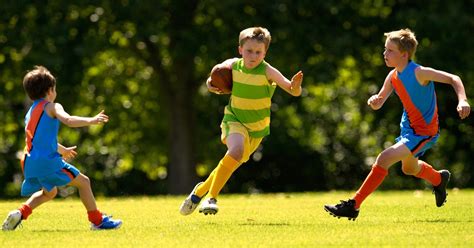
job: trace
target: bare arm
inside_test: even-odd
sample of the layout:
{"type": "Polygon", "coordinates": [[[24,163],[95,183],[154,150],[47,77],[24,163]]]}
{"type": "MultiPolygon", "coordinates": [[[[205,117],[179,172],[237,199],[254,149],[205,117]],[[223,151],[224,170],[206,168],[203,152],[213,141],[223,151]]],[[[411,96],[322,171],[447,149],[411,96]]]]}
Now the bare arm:
{"type": "MultiPolygon", "coordinates": [[[[206,81],[206,85],[208,89],[209,92],[217,94],[223,94],[223,91],[220,89],[211,85],[211,77],[209,76],[206,81]]],[[[226,60],[219,64],[224,65],[225,65],[230,68],[232,68],[233,64],[239,59],[237,58],[231,58],[226,60]]]]}
{"type": "Polygon", "coordinates": [[[289,80],[284,76],[275,68],[270,65],[268,65],[266,70],[266,74],[268,79],[274,82],[280,87],[290,94],[294,96],[300,96],[302,91],[302,87],[301,86],[303,79],[303,72],[299,71],[292,77],[291,81],[289,80]]]}
{"type": "Polygon", "coordinates": [[[210,75],[206,81],[206,85],[208,89],[209,92],[216,94],[223,94],[223,91],[220,89],[216,87],[212,86],[211,82],[211,78],[210,75]]]}
{"type": "Polygon", "coordinates": [[[108,122],[108,116],[104,114],[104,109],[100,113],[93,117],[89,117],[73,116],[69,115],[64,109],[62,105],[58,103],[51,103],[46,106],[46,110],[48,114],[52,117],[56,118],[64,124],[70,127],[80,127],[92,125],[102,123],[108,122]]]}
{"type": "Polygon", "coordinates": [[[423,85],[427,84],[431,81],[449,84],[453,87],[458,99],[457,111],[461,119],[466,118],[470,113],[470,108],[462,81],[459,76],[446,72],[427,67],[419,66],[415,71],[416,77],[419,82],[423,85]]]}
{"type": "Polygon", "coordinates": [[[387,99],[391,94],[393,91],[393,87],[391,83],[391,79],[392,73],[396,73],[393,70],[392,72],[388,74],[381,89],[378,94],[376,94],[372,96],[368,99],[367,103],[372,109],[377,110],[381,108],[387,99]]]}
{"type": "Polygon", "coordinates": [[[232,68],[233,64],[239,59],[236,57],[232,58],[227,59],[220,64],[226,65],[231,68],[232,68]]]}
{"type": "Polygon", "coordinates": [[[74,158],[77,154],[77,152],[75,150],[77,147],[78,146],[66,147],[58,143],[58,153],[61,154],[64,159],[67,160],[74,158]]]}

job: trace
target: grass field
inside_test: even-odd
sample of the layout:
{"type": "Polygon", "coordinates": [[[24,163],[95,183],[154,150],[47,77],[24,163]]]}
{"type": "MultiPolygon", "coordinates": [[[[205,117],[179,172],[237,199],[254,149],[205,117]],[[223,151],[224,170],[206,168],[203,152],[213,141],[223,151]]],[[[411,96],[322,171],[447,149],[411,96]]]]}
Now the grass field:
{"type": "MultiPolygon", "coordinates": [[[[441,208],[435,207],[434,198],[430,191],[424,191],[399,191],[377,192],[367,199],[361,210],[359,217],[355,222],[332,217],[324,211],[322,206],[327,203],[335,203],[350,196],[350,192],[327,192],[283,194],[237,195],[222,195],[219,200],[220,212],[214,216],[205,216],[196,212],[189,216],[181,216],[177,210],[184,196],[177,197],[173,196],[113,198],[98,198],[99,208],[125,221],[120,230],[110,231],[90,231],[85,212],[79,199],[75,197],[54,200],[36,209],[31,217],[22,223],[22,227],[12,232],[0,232],[0,247],[308,247],[333,246],[454,247],[474,247],[474,190],[450,190],[447,204],[441,208]]],[[[0,211],[2,220],[9,211],[17,207],[22,201],[0,201],[0,211]]]]}

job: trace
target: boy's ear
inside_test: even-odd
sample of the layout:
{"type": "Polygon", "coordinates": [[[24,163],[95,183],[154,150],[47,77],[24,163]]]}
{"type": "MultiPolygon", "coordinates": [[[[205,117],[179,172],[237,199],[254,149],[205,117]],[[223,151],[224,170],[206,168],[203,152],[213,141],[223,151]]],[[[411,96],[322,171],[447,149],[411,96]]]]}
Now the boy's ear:
{"type": "Polygon", "coordinates": [[[46,97],[53,94],[54,90],[54,88],[52,87],[50,88],[49,88],[46,94],[46,97]]]}
{"type": "Polygon", "coordinates": [[[409,60],[410,58],[410,56],[408,52],[406,51],[404,52],[403,53],[403,57],[409,60]]]}
{"type": "Polygon", "coordinates": [[[239,44],[238,49],[239,55],[242,55],[242,48],[239,44]]]}

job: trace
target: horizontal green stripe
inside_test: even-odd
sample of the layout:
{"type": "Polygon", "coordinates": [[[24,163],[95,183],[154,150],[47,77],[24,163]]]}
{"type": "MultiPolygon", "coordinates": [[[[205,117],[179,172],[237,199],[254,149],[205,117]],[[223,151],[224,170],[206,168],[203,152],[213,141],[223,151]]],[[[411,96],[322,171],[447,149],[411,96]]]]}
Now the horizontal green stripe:
{"type": "Polygon", "coordinates": [[[243,110],[235,108],[232,108],[232,112],[238,117],[240,122],[243,123],[252,123],[260,121],[266,118],[266,117],[270,117],[270,109],[252,110],[243,110]]]}
{"type": "Polygon", "coordinates": [[[223,122],[239,122],[239,121],[236,117],[235,115],[227,114],[225,114],[223,118],[223,122]]]}
{"type": "Polygon", "coordinates": [[[266,63],[267,62],[263,61],[256,67],[252,69],[248,69],[244,66],[244,62],[242,58],[235,63],[234,62],[233,69],[235,69],[241,71],[248,74],[255,74],[266,75],[266,63]]]}
{"type": "MultiPolygon", "coordinates": [[[[268,126],[261,130],[256,130],[252,131],[247,129],[249,131],[249,135],[252,137],[256,138],[263,137],[270,134],[270,127],[268,126]]],[[[226,125],[226,132],[230,131],[229,130],[228,125],[227,123],[232,122],[238,122],[238,120],[234,117],[236,116],[229,115],[225,115],[223,119],[223,124],[226,125]]],[[[244,122],[243,125],[245,126],[244,122]]]]}
{"type": "Polygon", "coordinates": [[[229,127],[228,123],[224,121],[223,123],[224,127],[225,137],[228,137],[229,135],[230,128],[229,127]]]}
{"type": "Polygon", "coordinates": [[[251,132],[249,130],[249,136],[255,138],[260,138],[266,136],[270,134],[270,127],[267,127],[263,130],[259,131],[255,131],[251,132]]]}
{"type": "Polygon", "coordinates": [[[265,85],[259,86],[245,84],[237,82],[233,82],[233,87],[232,91],[234,95],[241,98],[252,99],[256,99],[269,98],[272,96],[271,91],[269,85],[265,85]]]}

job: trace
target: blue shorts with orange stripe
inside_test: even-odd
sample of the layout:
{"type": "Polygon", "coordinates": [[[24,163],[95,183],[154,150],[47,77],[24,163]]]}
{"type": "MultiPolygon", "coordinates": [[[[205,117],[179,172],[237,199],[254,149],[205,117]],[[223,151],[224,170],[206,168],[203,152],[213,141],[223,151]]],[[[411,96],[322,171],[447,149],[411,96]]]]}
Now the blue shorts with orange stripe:
{"type": "Polygon", "coordinates": [[[38,191],[44,188],[48,191],[52,191],[54,187],[60,186],[64,186],[68,184],[80,174],[80,171],[72,165],[67,163],[63,159],[63,167],[59,170],[54,173],[44,176],[38,177],[27,178],[23,181],[21,189],[21,196],[29,196],[38,191]]]}
{"type": "Polygon", "coordinates": [[[412,130],[402,130],[401,134],[400,136],[396,138],[396,142],[400,142],[406,145],[413,155],[413,156],[417,158],[421,156],[437,142],[439,135],[439,133],[433,136],[421,136],[414,134],[412,130]]]}

